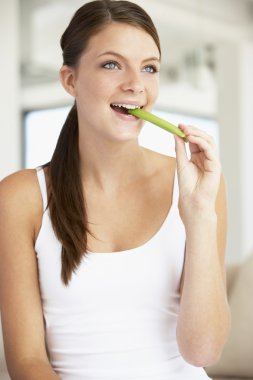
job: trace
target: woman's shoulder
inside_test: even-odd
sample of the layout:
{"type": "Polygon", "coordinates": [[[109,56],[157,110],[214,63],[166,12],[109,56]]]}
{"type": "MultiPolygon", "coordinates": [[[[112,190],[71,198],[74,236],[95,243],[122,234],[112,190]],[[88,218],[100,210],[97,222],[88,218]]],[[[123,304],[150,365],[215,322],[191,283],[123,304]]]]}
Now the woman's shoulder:
{"type": "Polygon", "coordinates": [[[168,205],[171,204],[173,195],[173,187],[175,175],[176,165],[176,161],[175,157],[170,156],[159,153],[145,148],[146,160],[146,166],[148,175],[147,178],[146,188],[151,190],[146,192],[151,195],[154,203],[154,196],[157,195],[157,201],[159,204],[164,201],[164,205],[163,209],[168,210],[168,205]]]}
{"type": "Polygon", "coordinates": [[[35,191],[38,186],[37,178],[36,169],[24,169],[10,174],[0,181],[0,191],[2,196],[10,197],[13,198],[21,196],[30,195],[35,191]]]}
{"type": "Polygon", "coordinates": [[[155,172],[157,171],[161,173],[165,171],[168,174],[172,174],[173,176],[175,171],[176,165],[176,158],[172,156],[167,155],[145,148],[143,148],[146,155],[148,164],[154,171],[155,172]]]}
{"type": "Polygon", "coordinates": [[[37,177],[36,169],[24,169],[11,174],[4,178],[0,183],[0,209],[2,214],[11,213],[17,212],[22,213],[23,216],[28,215],[33,216],[40,212],[42,207],[41,195],[37,177]]]}

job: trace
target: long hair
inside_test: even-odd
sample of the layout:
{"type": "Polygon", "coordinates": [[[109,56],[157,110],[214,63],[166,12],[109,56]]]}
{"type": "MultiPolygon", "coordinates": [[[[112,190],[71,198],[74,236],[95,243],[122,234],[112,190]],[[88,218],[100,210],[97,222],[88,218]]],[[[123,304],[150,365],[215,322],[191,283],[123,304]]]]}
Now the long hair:
{"type": "MultiPolygon", "coordinates": [[[[61,276],[64,284],[68,285],[72,275],[80,264],[88,249],[87,244],[87,237],[89,233],[87,215],[80,174],[80,165],[78,141],[78,121],[76,104],[74,104],[67,117],[62,129],[54,152],[51,161],[43,167],[48,167],[48,189],[49,199],[48,204],[52,225],[55,233],[62,246],[62,265],[61,276]]],[[[63,54],[63,64],[72,67],[76,67],[82,54],[84,53],[90,38],[100,31],[107,25],[113,22],[117,22],[129,24],[139,28],[147,32],[152,37],[161,53],[159,38],[155,27],[150,17],[140,6],[125,0],[96,0],[87,3],[77,10],[61,38],[61,46],[63,54]]]]}

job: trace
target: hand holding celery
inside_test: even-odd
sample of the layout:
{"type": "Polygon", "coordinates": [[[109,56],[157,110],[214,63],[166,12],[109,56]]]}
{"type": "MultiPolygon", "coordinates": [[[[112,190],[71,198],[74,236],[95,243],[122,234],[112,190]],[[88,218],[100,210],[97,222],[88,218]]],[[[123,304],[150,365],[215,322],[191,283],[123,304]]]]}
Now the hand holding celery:
{"type": "Polygon", "coordinates": [[[142,109],[138,108],[134,109],[129,109],[128,112],[129,113],[137,117],[152,123],[167,131],[177,135],[178,136],[182,138],[187,142],[186,136],[179,128],[168,122],[142,109]]]}

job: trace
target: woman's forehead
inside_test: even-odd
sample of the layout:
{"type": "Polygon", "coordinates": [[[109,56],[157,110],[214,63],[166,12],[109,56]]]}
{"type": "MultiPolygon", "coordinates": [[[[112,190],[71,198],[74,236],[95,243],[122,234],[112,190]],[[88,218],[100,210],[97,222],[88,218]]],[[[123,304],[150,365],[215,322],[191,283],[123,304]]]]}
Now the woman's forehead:
{"type": "Polygon", "coordinates": [[[155,56],[158,60],[160,57],[159,50],[152,36],[144,30],[142,28],[131,25],[124,23],[114,22],[105,26],[91,37],[85,50],[85,54],[93,53],[98,56],[98,55],[102,55],[108,52],[117,52],[123,56],[127,56],[133,54],[143,55],[147,54],[150,56],[155,56]]]}

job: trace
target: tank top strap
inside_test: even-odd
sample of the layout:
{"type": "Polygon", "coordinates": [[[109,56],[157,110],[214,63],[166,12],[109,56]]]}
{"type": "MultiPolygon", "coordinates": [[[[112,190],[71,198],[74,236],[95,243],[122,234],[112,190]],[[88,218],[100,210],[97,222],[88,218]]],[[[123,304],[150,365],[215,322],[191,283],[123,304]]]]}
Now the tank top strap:
{"type": "Polygon", "coordinates": [[[173,187],[172,204],[173,205],[174,205],[178,206],[179,194],[178,176],[177,173],[177,166],[175,169],[174,180],[173,187]]]}
{"type": "Polygon", "coordinates": [[[47,196],[47,189],[45,175],[43,168],[43,167],[40,166],[36,168],[37,176],[41,193],[43,202],[43,211],[45,211],[47,207],[48,203],[47,196]]]}

